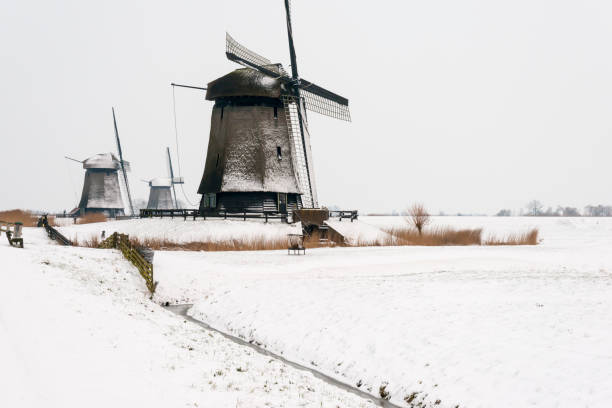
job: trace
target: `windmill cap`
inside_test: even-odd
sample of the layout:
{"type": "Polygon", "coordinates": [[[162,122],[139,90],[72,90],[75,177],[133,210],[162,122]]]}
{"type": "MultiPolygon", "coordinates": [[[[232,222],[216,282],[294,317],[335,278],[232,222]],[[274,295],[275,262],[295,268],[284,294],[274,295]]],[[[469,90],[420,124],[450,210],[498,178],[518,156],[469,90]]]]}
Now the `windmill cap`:
{"type": "Polygon", "coordinates": [[[170,178],[153,178],[148,184],[152,187],[171,187],[172,182],[170,178]]]}
{"type": "Polygon", "coordinates": [[[245,68],[237,69],[209,83],[207,87],[206,100],[212,100],[225,97],[250,96],[276,98],[280,98],[281,94],[285,92],[284,85],[279,78],[282,74],[278,65],[267,65],[264,67],[279,73],[279,77],[272,77],[252,68],[245,68]]]}
{"type": "Polygon", "coordinates": [[[103,153],[90,157],[83,161],[83,169],[101,169],[116,170],[121,167],[120,162],[113,153],[103,153]]]}

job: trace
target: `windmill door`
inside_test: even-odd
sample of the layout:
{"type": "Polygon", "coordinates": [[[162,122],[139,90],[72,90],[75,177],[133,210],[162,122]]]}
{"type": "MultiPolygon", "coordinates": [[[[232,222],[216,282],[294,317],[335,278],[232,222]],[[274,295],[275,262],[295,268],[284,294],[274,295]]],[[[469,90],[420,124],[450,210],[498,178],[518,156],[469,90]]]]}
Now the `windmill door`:
{"type": "Polygon", "coordinates": [[[287,194],[285,193],[278,193],[278,211],[283,214],[287,213],[287,194]]]}

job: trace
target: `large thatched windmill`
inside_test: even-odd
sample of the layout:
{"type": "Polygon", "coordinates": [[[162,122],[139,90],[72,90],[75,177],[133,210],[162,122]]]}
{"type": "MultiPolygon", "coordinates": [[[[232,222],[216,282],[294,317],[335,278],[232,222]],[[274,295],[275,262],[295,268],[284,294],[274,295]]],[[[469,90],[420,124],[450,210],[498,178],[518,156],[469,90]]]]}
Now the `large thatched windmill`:
{"type": "Polygon", "coordinates": [[[149,197],[146,209],[178,209],[178,204],[176,196],[175,184],[184,184],[184,179],[181,177],[175,177],[171,159],[170,150],[167,146],[167,159],[168,177],[161,177],[150,180],[142,180],[149,184],[150,190],[149,197]]]}
{"type": "Polygon", "coordinates": [[[81,161],[69,157],[65,158],[81,163],[86,171],[81,198],[77,208],[73,209],[73,215],[85,215],[91,213],[102,213],[109,217],[123,216],[125,213],[120,184],[122,178],[132,215],[134,214],[127,174],[130,169],[130,163],[124,160],[116,123],[115,113],[113,108],[113,121],[119,158],[112,153],[104,153],[96,155],[81,161]],[[121,179],[118,175],[121,170],[121,179]]]}
{"type": "Polygon", "coordinates": [[[281,64],[276,64],[239,44],[228,34],[226,38],[226,57],[244,66],[208,84],[206,99],[215,101],[212,113],[210,136],[204,172],[198,191],[202,196],[200,209],[251,211],[272,211],[285,213],[292,208],[317,208],[318,204],[309,134],[307,128],[306,109],[339,119],[350,121],[350,116],[347,99],[299,77],[292,32],[289,0],[284,0],[291,62],[291,76],[284,70],[281,64]]]}

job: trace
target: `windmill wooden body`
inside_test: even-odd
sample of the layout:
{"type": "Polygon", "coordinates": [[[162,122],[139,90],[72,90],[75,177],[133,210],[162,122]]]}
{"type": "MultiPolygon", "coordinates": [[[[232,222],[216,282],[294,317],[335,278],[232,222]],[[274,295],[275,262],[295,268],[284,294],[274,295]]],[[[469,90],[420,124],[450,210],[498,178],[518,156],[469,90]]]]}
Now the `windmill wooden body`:
{"type": "Polygon", "coordinates": [[[83,167],[86,170],[81,198],[78,205],[79,215],[83,215],[91,213],[103,213],[109,217],[124,216],[124,205],[121,193],[119,178],[119,171],[121,167],[120,161],[111,153],[104,153],[98,154],[82,161],[83,167]]]}
{"type": "Polygon", "coordinates": [[[293,208],[318,208],[318,202],[310,143],[306,119],[306,109],[339,119],[350,121],[350,116],[347,99],[299,77],[291,26],[289,2],[285,0],[291,65],[291,76],[284,70],[281,64],[276,64],[239,44],[228,34],[226,38],[226,58],[245,66],[207,84],[206,99],[216,101],[212,111],[210,136],[204,172],[198,191],[202,196],[199,210],[262,211],[286,213],[293,208]]]}

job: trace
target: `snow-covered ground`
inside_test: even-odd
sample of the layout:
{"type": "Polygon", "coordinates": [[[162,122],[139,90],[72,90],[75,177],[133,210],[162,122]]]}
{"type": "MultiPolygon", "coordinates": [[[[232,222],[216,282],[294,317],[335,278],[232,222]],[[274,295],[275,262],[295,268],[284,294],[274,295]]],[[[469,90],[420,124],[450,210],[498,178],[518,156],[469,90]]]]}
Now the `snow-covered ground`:
{"type": "Polygon", "coordinates": [[[255,407],[370,407],[371,403],[319,380],[310,374],[236,344],[213,332],[207,331],[149,301],[143,282],[134,268],[115,250],[60,247],[49,240],[42,229],[24,228],[25,249],[10,248],[4,236],[0,241],[0,407],[70,408],[75,407],[255,407]]]}
{"type": "MultiPolygon", "coordinates": [[[[436,217],[433,224],[484,228],[486,233],[504,234],[539,227],[542,241],[539,246],[505,247],[426,247],[336,248],[307,250],[306,256],[288,256],[285,251],[225,253],[156,252],[155,270],[160,300],[196,303],[190,315],[223,331],[257,342],[288,358],[312,366],[377,395],[384,384],[393,401],[401,406],[456,407],[609,407],[612,394],[612,219],[436,217]]],[[[359,221],[373,226],[386,227],[405,222],[401,217],[363,217],[359,221]]]]}

